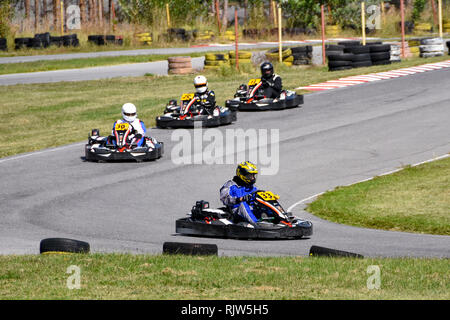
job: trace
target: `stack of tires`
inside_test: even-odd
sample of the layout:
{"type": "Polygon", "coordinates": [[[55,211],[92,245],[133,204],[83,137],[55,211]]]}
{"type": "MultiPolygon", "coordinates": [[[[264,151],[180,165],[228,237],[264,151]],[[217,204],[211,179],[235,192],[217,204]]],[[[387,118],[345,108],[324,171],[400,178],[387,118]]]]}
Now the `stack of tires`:
{"type": "Polygon", "coordinates": [[[450,20],[447,19],[443,19],[443,32],[448,33],[450,33],[450,20]]]}
{"type": "Polygon", "coordinates": [[[401,62],[401,44],[399,43],[391,43],[390,46],[390,59],[392,63],[397,62],[401,62]]]}
{"type": "Polygon", "coordinates": [[[344,49],[344,53],[349,53],[353,54],[352,61],[351,59],[351,64],[352,68],[367,67],[368,67],[372,66],[372,62],[370,52],[370,46],[365,46],[358,44],[357,45],[347,46],[344,49]]]}
{"type": "Polygon", "coordinates": [[[121,36],[109,35],[89,35],[88,38],[88,42],[99,46],[106,45],[122,45],[123,43],[123,39],[121,36]]]}
{"type": "Polygon", "coordinates": [[[223,54],[209,53],[205,55],[205,58],[204,69],[211,69],[215,70],[219,69],[222,65],[229,65],[229,54],[223,54]]]}
{"type": "Polygon", "coordinates": [[[368,46],[370,49],[370,55],[372,63],[372,65],[384,65],[391,64],[391,45],[389,44],[370,44],[372,45],[368,46]]]}
{"type": "Polygon", "coordinates": [[[420,35],[430,33],[433,31],[432,25],[429,23],[419,23],[415,25],[414,28],[415,33],[420,35]]]}
{"type": "Polygon", "coordinates": [[[5,51],[7,51],[7,39],[5,38],[0,38],[0,50],[5,51]]]}
{"type": "Polygon", "coordinates": [[[194,40],[201,41],[213,40],[215,36],[213,31],[209,30],[202,31],[194,30],[193,33],[194,40]]]}
{"type": "Polygon", "coordinates": [[[407,41],[408,43],[409,50],[410,54],[414,57],[418,57],[420,53],[420,47],[419,49],[420,43],[420,39],[411,39],[407,41]]]}
{"type": "Polygon", "coordinates": [[[23,38],[15,38],[15,50],[19,50],[25,48],[31,48],[33,44],[33,38],[25,37],[23,38]]]}
{"type": "Polygon", "coordinates": [[[139,33],[135,35],[140,45],[151,45],[152,43],[152,35],[148,32],[142,32],[144,33],[139,33]]]}
{"type": "Polygon", "coordinates": [[[330,26],[326,26],[325,31],[326,31],[326,35],[330,37],[338,37],[341,31],[341,29],[339,25],[328,25],[330,26]]]}
{"type": "Polygon", "coordinates": [[[235,39],[235,32],[233,31],[226,31],[225,34],[221,35],[219,39],[222,41],[235,41],[236,37],[235,39]]]}
{"type": "Polygon", "coordinates": [[[333,53],[328,55],[328,70],[331,71],[339,71],[343,70],[352,69],[353,58],[354,54],[352,53],[333,53]]]}
{"type": "Polygon", "coordinates": [[[185,29],[181,28],[170,28],[166,31],[168,32],[168,37],[170,41],[188,41],[189,39],[185,29]]]}
{"type": "MultiPolygon", "coordinates": [[[[292,49],[288,48],[282,48],[282,63],[288,66],[292,66],[293,65],[294,57],[292,51],[292,49]]],[[[272,61],[279,61],[279,48],[275,48],[268,51],[267,51],[266,55],[267,59],[268,59],[272,61]]]]}
{"type": "MultiPolygon", "coordinates": [[[[252,52],[248,51],[239,51],[238,54],[239,65],[252,64],[252,59],[251,61],[252,56],[252,52]]],[[[236,64],[236,52],[234,51],[229,51],[229,61],[232,66],[236,64]]]]}
{"type": "Polygon", "coordinates": [[[291,48],[293,59],[293,65],[309,65],[311,64],[312,54],[312,46],[306,45],[308,46],[303,46],[295,47],[291,48]]]}
{"type": "Polygon", "coordinates": [[[168,70],[169,74],[188,74],[193,73],[191,57],[189,56],[178,56],[176,57],[169,57],[168,60],[168,65],[169,69],[168,70]]]}
{"type": "Polygon", "coordinates": [[[421,43],[420,47],[420,57],[426,58],[428,57],[432,57],[443,56],[444,54],[444,47],[443,40],[440,38],[426,38],[428,39],[423,39],[419,42],[421,43]]]}
{"type": "Polygon", "coordinates": [[[446,43],[448,50],[450,56],[450,41],[447,41],[446,43]]]}

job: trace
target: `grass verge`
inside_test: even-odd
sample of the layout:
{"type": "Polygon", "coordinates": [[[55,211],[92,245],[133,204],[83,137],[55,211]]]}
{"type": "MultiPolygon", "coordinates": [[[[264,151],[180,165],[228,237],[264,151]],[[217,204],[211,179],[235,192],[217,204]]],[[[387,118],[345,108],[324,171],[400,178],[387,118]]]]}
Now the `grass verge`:
{"type": "Polygon", "coordinates": [[[450,299],[450,277],[448,273],[448,261],[444,259],[383,259],[360,259],[305,257],[200,257],[153,255],[106,254],[94,254],[90,255],[54,255],[0,256],[0,299],[156,299],[160,300],[197,299],[290,299],[434,299],[450,299]],[[65,273],[72,264],[80,268],[80,289],[68,289],[67,284],[70,274],[65,273]],[[380,270],[380,289],[369,289],[367,285],[369,277],[374,273],[368,272],[368,266],[377,265],[380,270]]]}
{"type": "Polygon", "coordinates": [[[409,166],[400,171],[389,175],[376,177],[372,180],[345,187],[339,187],[320,196],[313,202],[308,205],[307,210],[315,215],[333,222],[362,227],[400,231],[446,235],[450,235],[450,157],[413,167],[409,166]]]}
{"type": "MultiPolygon", "coordinates": [[[[62,60],[44,60],[32,62],[1,64],[0,65],[0,75],[5,74],[23,73],[71,69],[94,67],[106,66],[123,64],[140,63],[165,60],[169,57],[178,55],[142,55],[124,56],[102,57],[62,60]]],[[[193,57],[203,56],[205,53],[191,53],[190,56],[193,57]]]]}
{"type": "MultiPolygon", "coordinates": [[[[99,128],[102,134],[110,133],[112,123],[119,118],[121,105],[127,101],[137,104],[139,116],[149,127],[155,125],[155,116],[160,115],[169,99],[179,99],[182,92],[193,92],[192,75],[185,76],[153,76],[130,78],[117,78],[105,80],[5,86],[0,86],[1,103],[0,108],[0,157],[23,153],[85,140],[91,128],[99,128]]],[[[334,72],[328,72],[325,66],[311,67],[290,67],[275,65],[276,72],[282,76],[284,88],[292,90],[297,87],[347,76],[384,71],[399,68],[446,60],[447,56],[427,59],[419,58],[409,59],[394,65],[379,66],[334,72]]],[[[260,77],[258,68],[251,66],[242,66],[241,72],[237,72],[233,69],[224,67],[217,71],[203,72],[208,78],[210,88],[215,90],[218,104],[223,105],[225,100],[231,98],[240,84],[245,83],[252,77],[260,77]]]]}

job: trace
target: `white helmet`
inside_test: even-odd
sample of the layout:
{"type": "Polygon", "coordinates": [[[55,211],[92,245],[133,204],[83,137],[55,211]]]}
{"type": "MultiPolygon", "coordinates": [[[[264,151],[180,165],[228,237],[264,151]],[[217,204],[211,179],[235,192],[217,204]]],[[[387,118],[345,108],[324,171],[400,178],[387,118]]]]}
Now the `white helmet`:
{"type": "Polygon", "coordinates": [[[136,107],[134,104],[130,103],[125,103],[122,107],[122,115],[124,120],[131,123],[132,122],[136,119],[137,115],[136,107]]]}
{"type": "Polygon", "coordinates": [[[207,91],[208,83],[206,77],[199,75],[194,78],[194,85],[197,93],[204,93],[207,91]]]}

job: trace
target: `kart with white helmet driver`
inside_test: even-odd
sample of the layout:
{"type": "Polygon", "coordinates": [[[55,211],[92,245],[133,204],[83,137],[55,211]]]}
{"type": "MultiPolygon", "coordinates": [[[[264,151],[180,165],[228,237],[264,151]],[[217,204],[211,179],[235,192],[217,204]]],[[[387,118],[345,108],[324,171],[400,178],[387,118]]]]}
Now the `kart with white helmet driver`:
{"type": "Polygon", "coordinates": [[[145,136],[145,126],[137,117],[136,107],[131,103],[127,103],[122,106],[122,114],[123,120],[119,120],[114,123],[112,134],[108,136],[100,136],[100,131],[97,129],[93,129],[88,137],[88,142],[85,146],[85,159],[88,161],[96,161],[133,160],[139,162],[149,160],[154,160],[160,158],[164,152],[164,144],[151,137],[145,136]],[[138,130],[133,126],[136,126],[140,129],[138,130]]]}
{"type": "Polygon", "coordinates": [[[197,76],[194,80],[194,84],[196,93],[186,93],[182,94],[179,105],[177,100],[170,100],[165,109],[164,114],[156,118],[156,125],[160,128],[193,128],[197,124],[203,127],[215,127],[230,124],[237,120],[236,111],[232,109],[215,105],[215,97],[213,105],[209,98],[214,95],[213,91],[208,91],[208,82],[204,76],[197,76]]]}

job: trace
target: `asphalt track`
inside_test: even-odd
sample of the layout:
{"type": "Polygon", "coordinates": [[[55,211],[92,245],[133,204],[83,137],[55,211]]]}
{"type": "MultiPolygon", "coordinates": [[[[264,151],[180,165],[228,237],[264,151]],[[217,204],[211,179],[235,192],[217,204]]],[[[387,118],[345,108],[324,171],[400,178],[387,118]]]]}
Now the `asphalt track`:
{"type": "MultiPolygon", "coordinates": [[[[176,164],[177,157],[172,158],[172,148],[179,145],[172,135],[176,131],[151,129],[149,133],[165,143],[167,151],[162,159],[148,163],[84,163],[84,142],[47,150],[0,159],[0,254],[38,253],[40,239],[51,237],[65,237],[88,241],[93,252],[161,253],[164,241],[217,243],[220,255],[259,255],[263,256],[294,255],[307,255],[310,247],[316,245],[355,252],[368,256],[450,257],[450,237],[375,230],[352,227],[328,222],[306,213],[300,205],[294,207],[293,214],[313,221],[314,233],[310,239],[271,241],[231,240],[175,235],[175,219],[185,216],[197,199],[209,200],[212,206],[219,206],[218,195],[220,186],[233,175],[236,166],[238,148],[230,148],[229,156],[235,156],[233,164],[176,164]]],[[[403,165],[416,163],[447,154],[450,149],[450,69],[445,69],[307,95],[303,108],[276,112],[240,113],[235,124],[209,132],[214,133],[241,128],[279,130],[279,144],[270,144],[275,164],[279,154],[279,169],[276,175],[259,175],[257,185],[263,189],[269,189],[281,195],[281,202],[286,208],[310,196],[338,186],[352,183],[399,168],[403,165]]],[[[214,161],[223,160],[227,163],[225,158],[218,155],[214,161]]]]}

